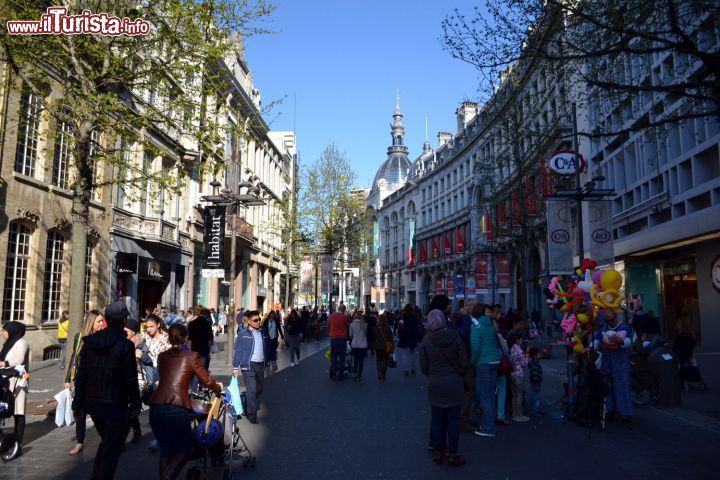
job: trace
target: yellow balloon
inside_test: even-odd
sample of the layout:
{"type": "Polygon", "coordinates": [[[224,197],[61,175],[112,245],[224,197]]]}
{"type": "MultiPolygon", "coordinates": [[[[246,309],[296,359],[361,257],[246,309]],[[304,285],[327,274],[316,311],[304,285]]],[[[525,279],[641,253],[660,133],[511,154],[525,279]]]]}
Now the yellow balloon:
{"type": "Polygon", "coordinates": [[[621,274],[617,270],[611,269],[603,273],[601,277],[601,283],[603,290],[613,290],[617,291],[621,288],[623,281],[621,274]]]}
{"type": "Polygon", "coordinates": [[[581,313],[576,315],[577,319],[580,323],[585,324],[589,321],[589,319],[588,315],[581,313]]]}
{"type": "Polygon", "coordinates": [[[582,343],[578,342],[573,347],[573,351],[576,353],[582,354],[585,353],[585,348],[582,343]]]}

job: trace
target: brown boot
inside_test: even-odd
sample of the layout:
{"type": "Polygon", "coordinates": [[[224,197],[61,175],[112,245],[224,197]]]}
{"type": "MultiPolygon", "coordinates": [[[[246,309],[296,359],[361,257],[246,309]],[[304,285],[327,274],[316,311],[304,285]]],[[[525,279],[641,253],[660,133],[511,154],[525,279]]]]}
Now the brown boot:
{"type": "Polygon", "coordinates": [[[448,458],[448,464],[451,468],[452,467],[462,466],[466,464],[466,460],[456,454],[450,454],[448,458]]]}
{"type": "Polygon", "coordinates": [[[447,456],[447,451],[445,450],[435,450],[433,454],[433,459],[434,463],[438,465],[442,465],[444,463],[445,459],[447,456]]]}

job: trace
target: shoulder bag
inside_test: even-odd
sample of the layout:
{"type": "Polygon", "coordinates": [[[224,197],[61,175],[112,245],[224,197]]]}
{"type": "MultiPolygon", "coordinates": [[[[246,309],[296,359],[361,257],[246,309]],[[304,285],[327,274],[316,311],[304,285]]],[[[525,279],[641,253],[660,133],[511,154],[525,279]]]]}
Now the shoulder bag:
{"type": "Polygon", "coordinates": [[[436,345],[431,341],[430,343],[436,348],[456,372],[460,377],[463,383],[463,388],[466,393],[471,391],[471,386],[469,381],[465,379],[463,374],[462,374],[457,366],[449,359],[444,350],[436,345]]]}
{"type": "Polygon", "coordinates": [[[498,345],[498,348],[500,352],[500,361],[498,369],[498,375],[503,376],[508,374],[512,372],[513,368],[512,364],[507,355],[502,348],[496,332],[496,341],[498,345]]]}

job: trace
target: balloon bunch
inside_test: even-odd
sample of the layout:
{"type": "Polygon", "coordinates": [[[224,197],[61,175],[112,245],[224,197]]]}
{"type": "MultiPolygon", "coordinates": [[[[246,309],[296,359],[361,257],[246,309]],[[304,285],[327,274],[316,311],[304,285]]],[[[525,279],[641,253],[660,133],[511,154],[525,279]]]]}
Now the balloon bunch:
{"type": "Polygon", "coordinates": [[[613,310],[619,313],[621,309],[622,297],[619,291],[622,286],[623,279],[620,273],[614,269],[602,270],[597,269],[597,263],[587,257],[573,275],[562,277],[557,276],[552,278],[547,288],[543,290],[546,297],[546,302],[551,310],[558,310],[563,313],[561,326],[575,352],[581,354],[585,352],[585,338],[597,329],[597,315],[602,310],[613,310]]]}

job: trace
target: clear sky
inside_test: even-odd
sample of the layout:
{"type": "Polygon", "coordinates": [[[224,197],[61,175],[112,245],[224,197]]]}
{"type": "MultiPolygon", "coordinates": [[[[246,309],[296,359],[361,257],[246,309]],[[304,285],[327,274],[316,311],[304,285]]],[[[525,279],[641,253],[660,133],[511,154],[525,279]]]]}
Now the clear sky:
{"type": "Polygon", "coordinates": [[[273,110],[279,115],[271,124],[272,130],[291,130],[296,126],[300,164],[306,165],[316,160],[328,144],[333,143],[346,153],[357,174],[357,186],[369,187],[377,169],[386,158],[386,149],[391,144],[390,125],[395,105],[396,88],[400,90],[401,108],[406,126],[406,140],[412,161],[420,154],[425,137],[425,117],[428,116],[428,136],[432,145],[436,147],[438,130],[456,132],[455,111],[462,101],[478,98],[478,77],[473,67],[449,56],[441,47],[441,20],[456,7],[468,15],[477,1],[459,0],[277,0],[270,27],[274,34],[249,38],[246,43],[246,55],[256,88],[260,90],[264,105],[286,95],[284,102],[273,110]]]}

